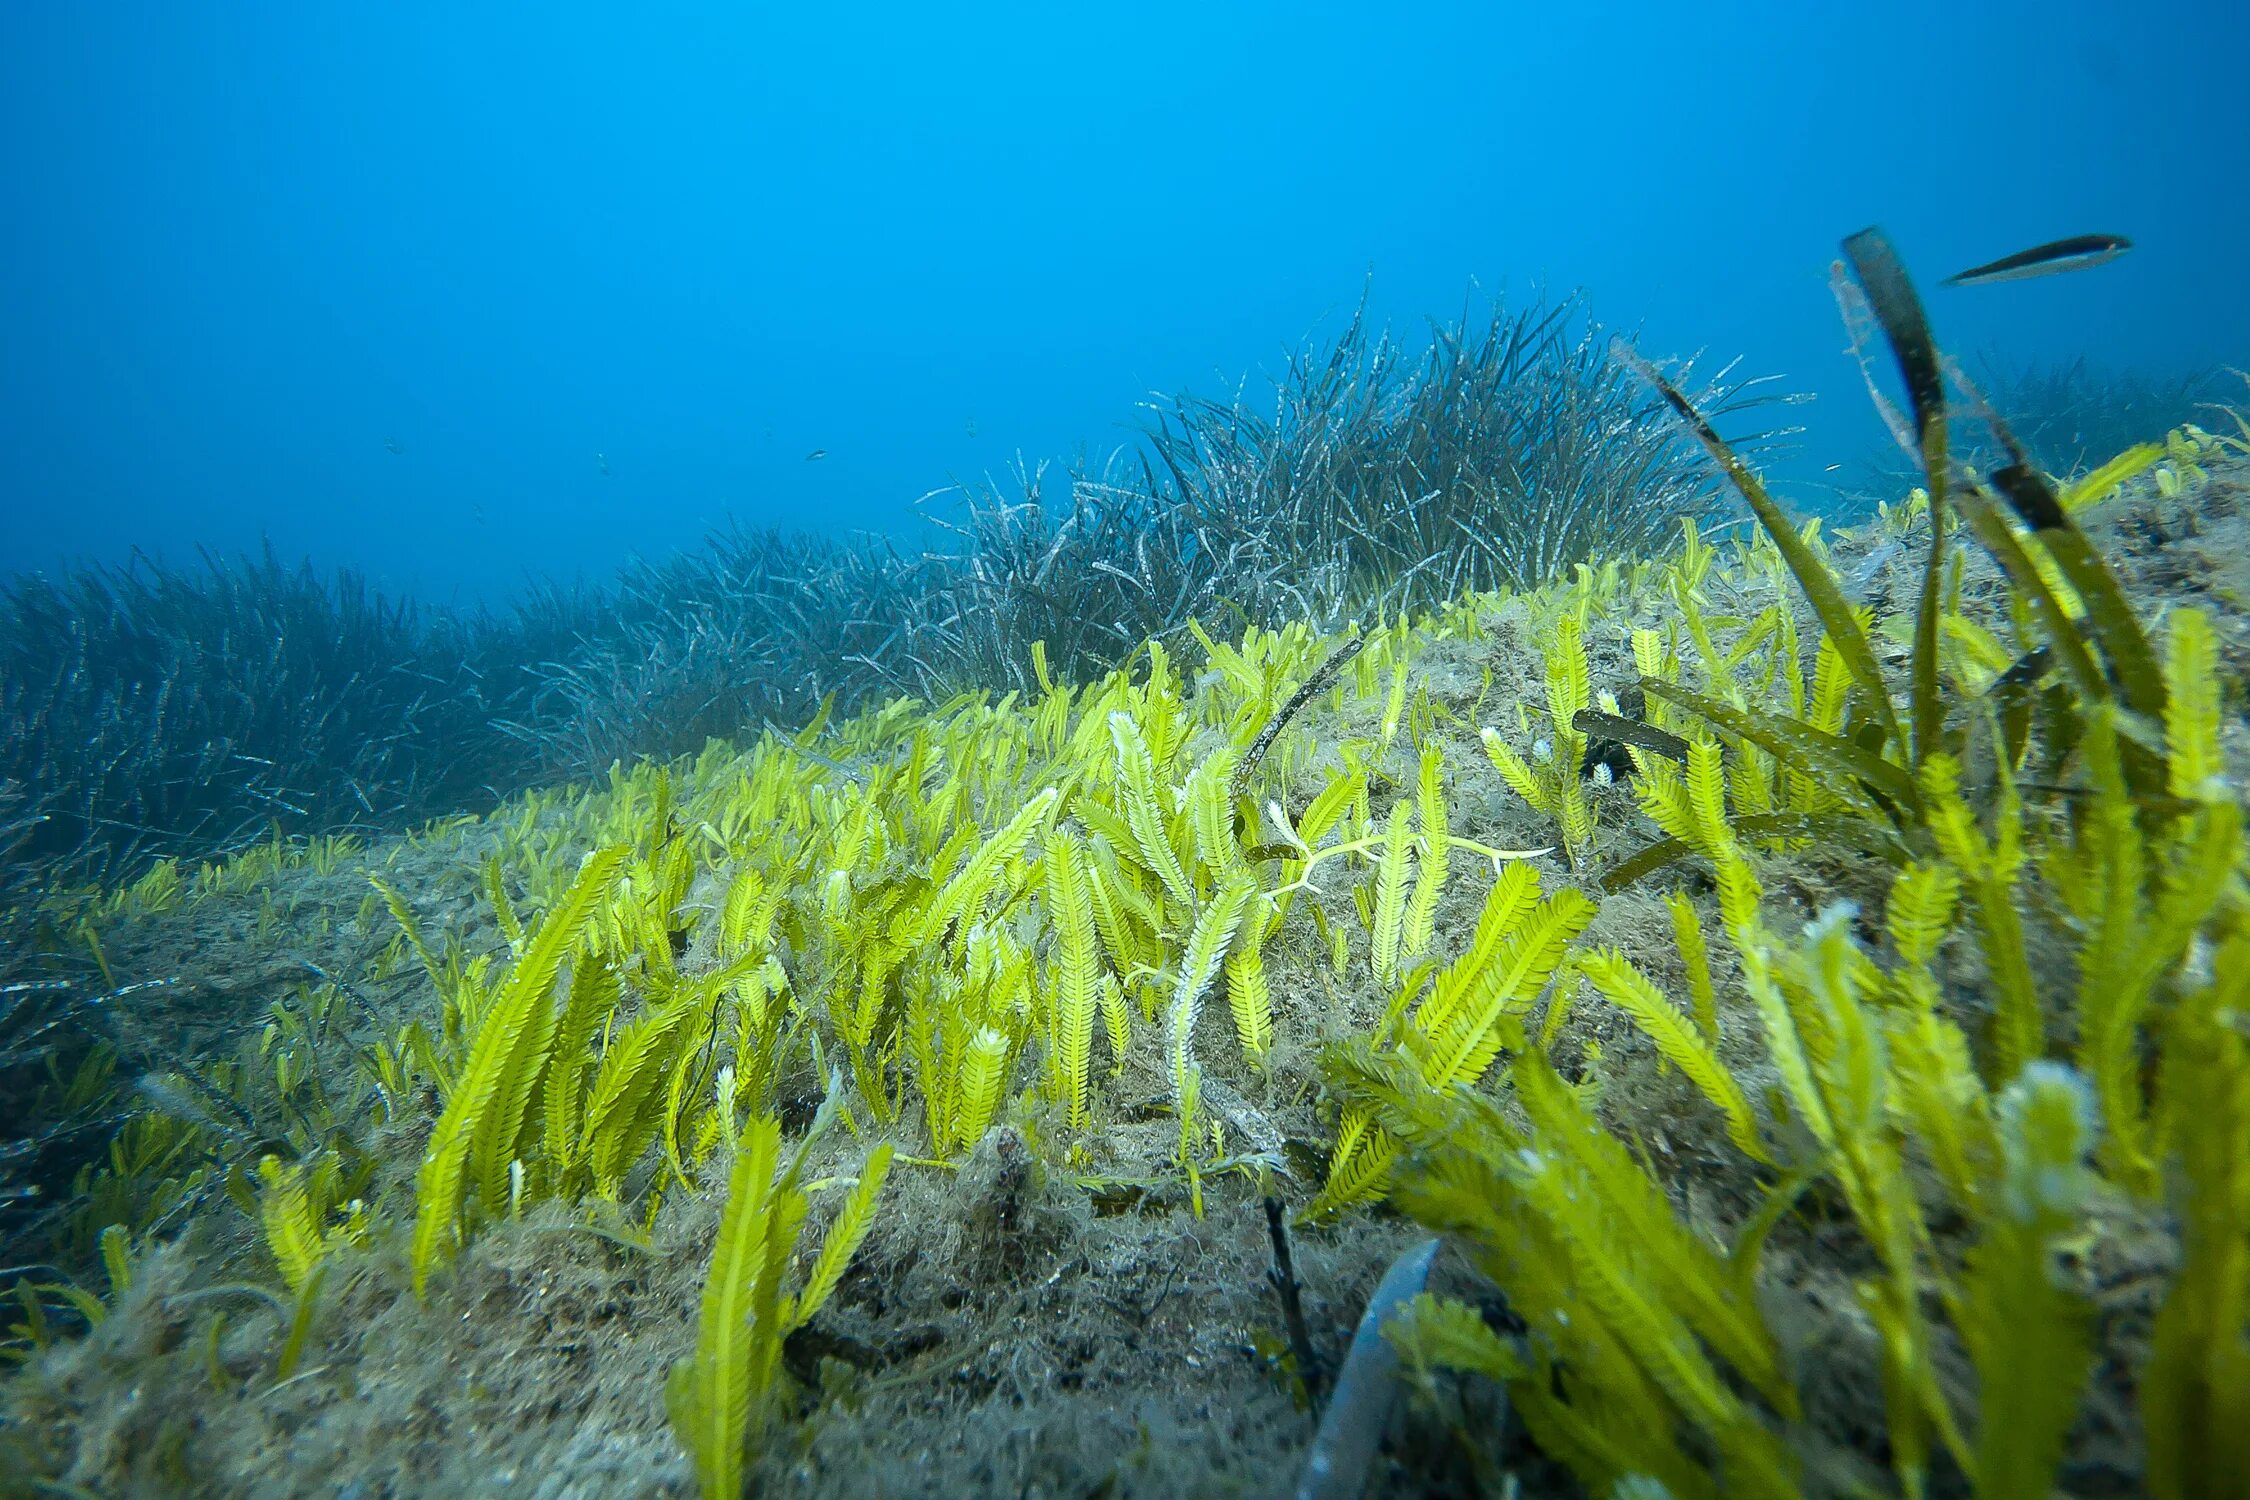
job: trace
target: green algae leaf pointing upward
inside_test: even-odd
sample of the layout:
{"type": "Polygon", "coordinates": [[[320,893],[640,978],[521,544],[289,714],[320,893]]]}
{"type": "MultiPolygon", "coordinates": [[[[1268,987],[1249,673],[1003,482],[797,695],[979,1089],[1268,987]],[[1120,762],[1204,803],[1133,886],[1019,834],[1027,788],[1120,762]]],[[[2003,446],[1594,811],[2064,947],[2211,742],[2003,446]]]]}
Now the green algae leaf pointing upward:
{"type": "Polygon", "coordinates": [[[526,1043],[551,1047],[554,1030],[550,994],[561,965],[581,936],[624,861],[626,850],[613,847],[588,856],[566,894],[545,918],[484,1014],[466,1066],[432,1134],[417,1179],[417,1220],[412,1243],[412,1282],[417,1297],[425,1294],[429,1274],[457,1233],[466,1173],[473,1160],[484,1164],[514,1144],[541,1060],[526,1043]]]}
{"type": "Polygon", "coordinates": [[[752,1411],[753,1362],[749,1350],[753,1298],[759,1282],[779,1272],[771,1260],[767,1218],[774,1194],[780,1139],[779,1122],[768,1117],[752,1121],[745,1132],[730,1179],[727,1203],[702,1300],[699,1336],[694,1357],[675,1366],[668,1390],[673,1417],[694,1462],[704,1496],[732,1500],[742,1494],[746,1443],[752,1411]]]}
{"type": "Polygon", "coordinates": [[[831,1073],[828,1093],[810,1128],[785,1165],[781,1157],[781,1125],[771,1114],[754,1117],[740,1137],[701,1304],[696,1352],[673,1366],[667,1382],[667,1407],[676,1432],[694,1463],[705,1500],[739,1500],[747,1471],[786,1379],[782,1369],[783,1340],[825,1306],[869,1230],[895,1152],[887,1142],[871,1150],[847,1200],[830,1225],[799,1293],[788,1293],[783,1285],[815,1185],[800,1185],[806,1156],[842,1113],[842,1075],[831,1073]]]}

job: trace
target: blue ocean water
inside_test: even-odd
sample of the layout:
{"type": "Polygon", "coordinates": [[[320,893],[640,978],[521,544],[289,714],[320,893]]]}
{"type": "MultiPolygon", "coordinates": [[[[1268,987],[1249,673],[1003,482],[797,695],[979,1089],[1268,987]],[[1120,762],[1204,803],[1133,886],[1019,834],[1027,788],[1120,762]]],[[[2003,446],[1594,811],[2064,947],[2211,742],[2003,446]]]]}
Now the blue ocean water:
{"type": "Polygon", "coordinates": [[[914,531],[913,501],[951,478],[1123,441],[1149,392],[1227,389],[1371,293],[1375,313],[1402,325],[1459,311],[1470,284],[1514,297],[1584,288],[1594,315],[1662,354],[1704,349],[1818,395],[1785,470],[1802,502],[1875,440],[1823,279],[1840,235],[1882,223],[1922,280],[2066,233],[2126,233],[2138,248],[2098,274],[1931,295],[1947,344],[2160,372],[2246,357],[2250,121],[2239,86],[2250,18],[2217,2],[2036,4],[1130,5],[776,7],[7,5],[0,18],[0,548],[10,570],[258,542],[436,599],[503,597],[526,573],[607,575],[622,553],[688,547],[716,521],[914,531]]]}

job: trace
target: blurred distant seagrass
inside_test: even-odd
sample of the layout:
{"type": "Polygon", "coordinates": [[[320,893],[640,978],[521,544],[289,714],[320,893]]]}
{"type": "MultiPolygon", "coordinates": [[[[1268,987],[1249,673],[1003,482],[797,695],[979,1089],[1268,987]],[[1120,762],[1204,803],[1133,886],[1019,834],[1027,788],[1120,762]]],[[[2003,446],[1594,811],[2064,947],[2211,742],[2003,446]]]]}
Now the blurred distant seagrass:
{"type": "MultiPolygon", "coordinates": [[[[2051,364],[2009,362],[1987,354],[1968,362],[1971,376],[1995,409],[2005,413],[2011,429],[2038,469],[2062,479],[2077,475],[2137,444],[2161,440],[2166,433],[2189,423],[2208,423],[2222,387],[2218,369],[2155,372],[2096,364],[2082,356],[2051,364]]],[[[1918,464],[1905,452],[1888,449],[1869,463],[1865,484],[1880,498],[1894,499],[1920,482],[1918,464]]],[[[1972,428],[1972,459],[1995,461],[1998,447],[1972,428]]]]}
{"type": "MultiPolygon", "coordinates": [[[[1339,338],[1294,350],[1267,399],[1179,396],[1159,402],[1137,444],[1064,470],[1024,464],[929,515],[945,543],[917,554],[887,539],[730,528],[664,561],[628,560],[609,584],[534,583],[508,610],[467,613],[384,600],[349,570],[327,578],[266,554],[182,571],[146,560],[0,584],[0,780],[18,783],[25,835],[3,863],[54,879],[120,882],[158,857],[205,859],[266,836],[383,829],[489,805],[533,782],[699,752],[708,741],[808,723],[827,701],[844,713],[887,698],[1033,687],[1035,642],[1056,674],[1088,681],[1197,619],[1230,627],[1433,607],[1467,592],[1550,582],[1579,562],[1667,551],[1683,517],[1707,518],[1722,506],[1722,478],[1702,451],[1682,444],[1573,299],[1436,325],[1421,348],[1354,318],[1339,338]]],[[[1727,415],[1782,399],[1724,373],[1697,388],[1703,409],[1727,415]]]]}
{"type": "MultiPolygon", "coordinates": [[[[1291,617],[1330,621],[1355,612],[1430,607],[1472,590],[1534,586],[1566,575],[1576,562],[1658,555],[1674,545],[1682,517],[1708,519],[1731,503],[1709,457],[1678,442],[1644,387],[1617,365],[1576,297],[1434,324],[1424,350],[1368,323],[1363,309],[1332,344],[1309,343],[1292,352],[1269,398],[1178,396],[1150,404],[1155,420],[1138,445],[1076,467],[1063,479],[1018,465],[1012,497],[991,480],[967,492],[954,554],[933,560],[924,662],[959,682],[1030,687],[1029,643],[1042,639],[1057,670],[1076,677],[1105,671],[1140,641],[1184,631],[1189,616],[1229,615],[1268,626],[1291,617]]],[[[1734,380],[1731,367],[1698,386],[1698,399],[1723,416],[1786,400],[1758,380],[1734,380]]],[[[1753,450],[1781,432],[1746,438],[1753,450]]]]}
{"type": "MultiPolygon", "coordinates": [[[[831,694],[842,712],[885,697],[1033,687],[1032,644],[1043,641],[1052,670],[1082,680],[1109,670],[1143,641],[1184,634],[1189,618],[1267,623],[1431,606],[1467,591],[1547,582],[1580,560],[1657,554],[1672,545],[1681,516],[1708,517],[1724,505],[1722,479],[1700,450],[1684,447],[1610,355],[1575,299],[1436,326],[1420,352],[1357,316],[1337,340],[1294,350],[1267,403],[1179,396],[1160,403],[1140,443],[1067,467],[1022,462],[927,513],[947,544],[913,556],[887,541],[733,529],[663,562],[632,561],[612,589],[541,592],[519,608],[541,644],[520,653],[539,685],[505,727],[550,774],[589,774],[621,759],[694,753],[710,738],[804,723],[831,694]]],[[[1725,375],[1700,387],[1708,408],[1730,414],[1780,399],[1725,375]]]]}
{"type": "Polygon", "coordinates": [[[42,824],[38,814],[29,804],[21,783],[0,777],[0,984],[13,977],[13,968],[27,944],[32,867],[16,855],[42,824]]]}
{"type": "Polygon", "coordinates": [[[261,557],[228,560],[206,553],[201,569],[173,569],[139,556],[124,566],[81,569],[59,578],[23,575],[0,587],[0,782],[15,782],[29,825],[14,852],[71,879],[119,878],[155,856],[208,857],[280,829],[293,833],[381,827],[492,802],[494,790],[521,782],[521,754],[488,727],[496,711],[476,662],[500,639],[489,623],[385,599],[349,570],[323,579],[308,566],[286,567],[269,548],[261,557]]]}
{"type": "MultiPolygon", "coordinates": [[[[1449,325],[1433,323],[1426,352],[1369,328],[1362,313],[1331,348],[1306,347],[1288,361],[1270,417],[1245,401],[1181,397],[1159,406],[1150,444],[1166,482],[1162,492],[1232,539],[1257,540],[1286,561],[1338,559],[1349,587],[1395,607],[1434,605],[1476,588],[1531,587],[1562,577],[1580,560],[1659,554],[1675,545],[1682,516],[1706,516],[1726,503],[1723,478],[1704,454],[1676,442],[1647,391],[1610,356],[1609,339],[1571,298],[1512,312],[1496,303],[1481,322],[1466,313],[1449,325]]],[[[1700,387],[1725,415],[1783,398],[1759,393],[1770,381],[1733,381],[1730,367],[1700,387]]]]}
{"type": "Polygon", "coordinates": [[[2008,365],[1989,359],[1982,362],[1986,378],[1980,385],[1994,405],[2009,416],[2010,425],[2039,467],[2064,477],[2079,474],[2138,443],[2161,440],[2164,434],[2191,422],[2208,422],[2220,373],[2213,369],[2160,374],[2092,365],[2082,356],[2065,363],[2008,365]]]}
{"type": "Polygon", "coordinates": [[[931,673],[918,664],[913,647],[918,569],[882,537],[845,538],[735,527],[713,533],[697,548],[660,561],[631,560],[612,587],[597,591],[540,590],[519,606],[520,629],[544,636],[546,646],[519,653],[537,685],[498,728],[528,748],[543,772],[593,773],[618,760],[691,754],[708,742],[773,722],[794,727],[810,720],[830,693],[847,705],[924,690],[931,673]]]}

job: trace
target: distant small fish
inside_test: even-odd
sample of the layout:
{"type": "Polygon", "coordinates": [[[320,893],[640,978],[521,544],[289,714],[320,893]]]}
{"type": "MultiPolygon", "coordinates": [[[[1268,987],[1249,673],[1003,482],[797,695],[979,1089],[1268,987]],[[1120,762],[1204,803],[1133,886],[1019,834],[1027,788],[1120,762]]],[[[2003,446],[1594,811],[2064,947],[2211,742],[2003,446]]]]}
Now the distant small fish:
{"type": "Polygon", "coordinates": [[[1945,279],[1946,286],[1969,286],[2024,279],[2089,268],[2117,258],[2132,247],[2132,241],[2119,235],[2083,235],[2043,244],[1964,271],[1945,279]]]}
{"type": "Polygon", "coordinates": [[[827,458],[827,449],[814,449],[805,455],[806,461],[818,461],[827,458]]]}
{"type": "Polygon", "coordinates": [[[403,455],[404,451],[403,446],[395,436],[386,438],[384,446],[388,452],[394,455],[403,455]]]}
{"type": "Polygon", "coordinates": [[[604,453],[596,453],[595,460],[598,472],[607,477],[611,472],[610,466],[604,453]]]}
{"type": "Polygon", "coordinates": [[[966,435],[973,440],[977,435],[977,426],[973,417],[967,420],[966,425],[966,435]]]}

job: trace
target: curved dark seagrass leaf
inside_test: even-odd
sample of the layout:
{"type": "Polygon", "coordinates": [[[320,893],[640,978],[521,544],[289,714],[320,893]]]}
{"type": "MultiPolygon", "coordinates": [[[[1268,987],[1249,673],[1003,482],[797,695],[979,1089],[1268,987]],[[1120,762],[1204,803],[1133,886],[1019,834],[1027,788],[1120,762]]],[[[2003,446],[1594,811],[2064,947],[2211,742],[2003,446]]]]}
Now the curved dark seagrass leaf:
{"type": "MultiPolygon", "coordinates": [[[[1812,814],[1785,812],[1753,815],[1732,820],[1730,827],[1738,837],[1749,839],[1814,839],[1851,846],[1879,855],[1896,864],[1906,858],[1906,847],[1880,824],[1851,814],[1812,814]]],[[[1666,838],[1653,842],[1600,877],[1604,891],[1612,894],[1697,852],[1680,839],[1666,838]]]]}
{"type": "Polygon", "coordinates": [[[1919,806],[1919,794],[1911,773],[1862,745],[1785,717],[1744,710],[1658,678],[1643,678],[1643,691],[1697,714],[1718,727],[1764,748],[1790,767],[1850,796],[1850,792],[1834,783],[1839,776],[1858,783],[1870,803],[1881,804],[1887,812],[1898,804],[1919,806]]]}
{"type": "MultiPolygon", "coordinates": [[[[2111,570],[2082,530],[2071,519],[2048,479],[2034,466],[2010,427],[1958,370],[1954,377],[2011,460],[1990,476],[1993,487],[2032,531],[2085,603],[2096,644],[2100,647],[2119,699],[2134,712],[2152,721],[2162,722],[2168,693],[2154,650],[2111,570]]],[[[2143,781],[2152,769],[2144,765],[2134,768],[2143,781]]]]}
{"type": "Polygon", "coordinates": [[[1947,484],[1949,469],[1943,369],[1919,299],[1894,249],[1880,230],[1871,227],[1845,239],[1842,249],[1898,362],[1913,412],[1930,505],[1931,539],[1924,566],[1911,663],[1912,762],[1917,768],[1940,744],[1944,713],[1939,684],[1938,652],[1943,602],[1943,564],[1948,528],[1947,484]]]}
{"type": "Polygon", "coordinates": [[[1230,782],[1230,797],[1237,800],[1248,794],[1250,779],[1276,739],[1302,707],[1321,692],[1366,645],[1372,636],[1363,632],[1336,650],[1303,682],[1260,731],[1240,761],[1230,782]]]}
{"type": "Polygon", "coordinates": [[[2048,637],[2056,662],[2088,701],[2104,701],[2111,697],[2108,680],[2089,650],[2086,641],[2037,568],[2021,539],[2014,533],[1991,493],[1978,484],[1964,485],[1956,495],[1957,506],[1977,538],[2030,603],[2048,637]]]}
{"type": "Polygon", "coordinates": [[[1717,460],[1777,547],[1853,677],[1869,697],[1889,736],[1904,742],[1905,737],[1868,638],[1830,570],[1808,546],[1757,477],[1673,384],[1620,339],[1612,340],[1612,355],[1656,389],[1706,450],[1717,460]]]}
{"type": "Polygon", "coordinates": [[[1996,690],[2033,686],[2054,665],[2053,650],[2050,646],[2038,646],[2021,656],[1993,681],[1992,688],[1996,690]]]}
{"type": "Polygon", "coordinates": [[[1915,419],[1917,438],[1927,443],[1926,435],[1934,425],[1941,428],[1945,419],[1944,372],[1919,299],[1893,247],[1880,229],[1871,227],[1851,235],[1842,242],[1843,253],[1894,353],[1915,419]]]}
{"type": "Polygon", "coordinates": [[[1690,747],[1687,740],[1642,721],[1590,708],[1578,710],[1572,718],[1572,728],[1581,733],[1633,746],[1684,764],[1690,747]]]}
{"type": "Polygon", "coordinates": [[[1995,709],[1995,728],[2009,764],[2019,767],[2027,751],[2039,680],[2054,666],[2054,653],[2052,647],[2041,645],[2026,653],[1995,679],[1986,692],[1995,709]]]}

